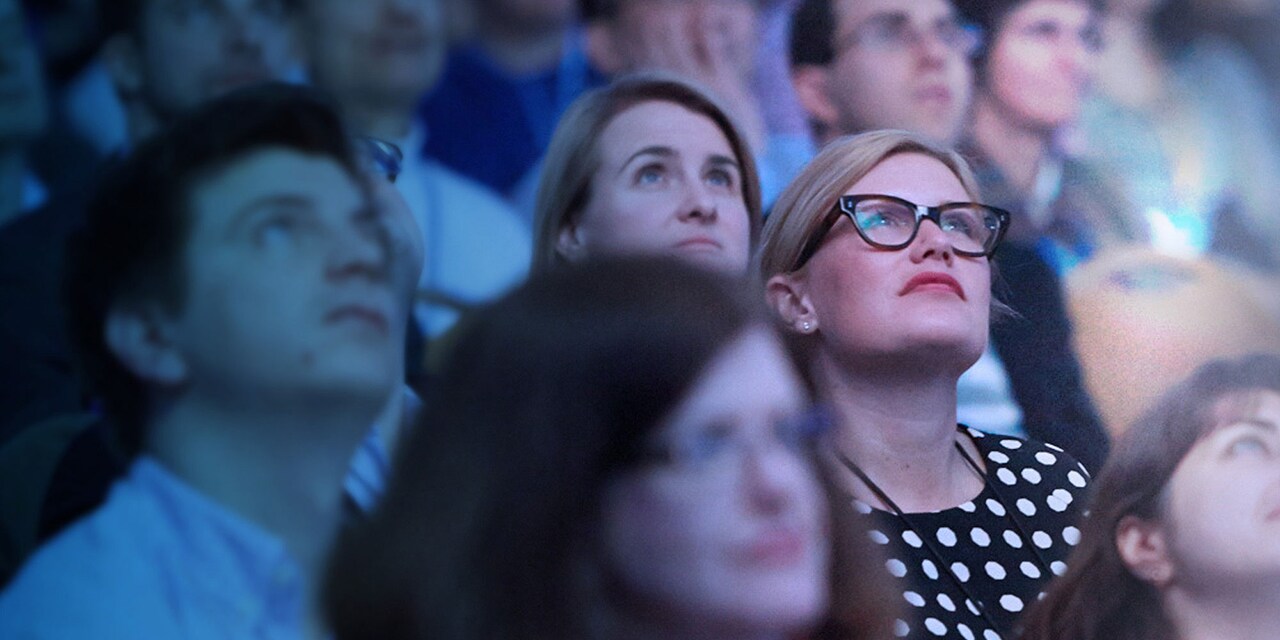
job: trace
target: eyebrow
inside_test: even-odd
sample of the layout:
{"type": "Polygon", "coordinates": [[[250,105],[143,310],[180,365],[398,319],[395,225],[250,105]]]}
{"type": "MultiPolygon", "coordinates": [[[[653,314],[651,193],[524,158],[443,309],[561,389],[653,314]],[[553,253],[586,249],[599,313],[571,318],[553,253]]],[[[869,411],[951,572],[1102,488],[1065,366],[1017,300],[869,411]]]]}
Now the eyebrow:
{"type": "Polygon", "coordinates": [[[738,161],[731,157],[718,154],[713,154],[706,163],[713,166],[730,166],[739,171],[740,172],[742,170],[738,161]]]}
{"type": "Polygon", "coordinates": [[[678,155],[676,151],[670,147],[658,145],[652,145],[638,150],[626,159],[619,169],[618,174],[620,174],[636,159],[642,156],[651,155],[667,158],[678,155]]]}
{"type": "Polygon", "coordinates": [[[298,193],[274,193],[253,200],[236,210],[227,228],[227,235],[234,235],[249,220],[263,210],[279,208],[304,209],[309,210],[314,209],[314,199],[298,193]]]}

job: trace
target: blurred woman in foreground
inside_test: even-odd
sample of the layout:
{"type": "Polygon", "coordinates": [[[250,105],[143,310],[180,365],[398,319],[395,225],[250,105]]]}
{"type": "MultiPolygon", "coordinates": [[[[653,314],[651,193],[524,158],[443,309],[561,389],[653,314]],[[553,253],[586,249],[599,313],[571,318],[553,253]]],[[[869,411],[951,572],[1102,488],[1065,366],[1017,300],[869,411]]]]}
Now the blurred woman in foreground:
{"type": "Polygon", "coordinates": [[[870,561],[862,558],[862,535],[830,542],[831,511],[808,457],[808,445],[821,426],[777,337],[737,280],[667,260],[598,261],[559,269],[535,279],[468,321],[421,425],[404,445],[385,500],[368,523],[353,530],[331,562],[326,600],[338,638],[505,639],[534,638],[876,638],[886,627],[870,561]]]}

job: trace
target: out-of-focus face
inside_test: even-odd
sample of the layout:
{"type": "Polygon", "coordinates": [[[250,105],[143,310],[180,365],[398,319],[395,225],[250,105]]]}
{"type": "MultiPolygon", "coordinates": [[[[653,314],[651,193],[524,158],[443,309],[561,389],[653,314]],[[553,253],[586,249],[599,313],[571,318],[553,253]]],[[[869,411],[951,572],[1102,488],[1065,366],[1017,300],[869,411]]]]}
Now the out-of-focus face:
{"type": "Polygon", "coordinates": [[[829,547],[826,539],[825,498],[799,445],[797,419],[808,403],[776,337],[763,328],[749,330],[718,354],[673,412],[656,431],[656,444],[671,456],[616,478],[605,493],[603,523],[606,562],[623,591],[623,604],[645,618],[680,627],[685,637],[692,628],[709,637],[797,637],[824,614],[828,598],[829,547]]]}
{"type": "Polygon", "coordinates": [[[279,148],[269,148],[248,155],[203,181],[190,196],[191,227],[185,255],[186,280],[185,303],[167,328],[185,364],[185,387],[224,398],[297,399],[306,397],[385,399],[393,386],[402,344],[395,340],[393,324],[398,313],[391,285],[388,242],[379,214],[353,177],[333,160],[279,148]]]}
{"type": "Polygon", "coordinates": [[[699,76],[705,73],[718,74],[722,65],[733,70],[739,79],[749,79],[754,67],[755,51],[758,45],[757,24],[757,4],[752,0],[621,0],[611,26],[614,57],[607,61],[595,61],[611,73],[658,69],[699,76]]]}
{"type": "Polygon", "coordinates": [[[1280,395],[1271,390],[1229,396],[1217,405],[1221,415],[1233,414],[1191,449],[1177,467],[1166,489],[1164,511],[1161,520],[1166,531],[1174,584],[1188,590],[1218,589],[1264,581],[1274,586],[1280,576],[1280,395]]]}
{"type": "Polygon", "coordinates": [[[180,114],[234,89],[271,80],[285,79],[297,66],[285,0],[151,0],[145,3],[136,48],[139,90],[152,110],[165,119],[180,114]]]}
{"type": "Polygon", "coordinates": [[[827,94],[838,114],[833,125],[840,135],[875,129],[894,128],[920,133],[947,144],[956,142],[968,112],[972,88],[972,68],[968,56],[972,36],[962,30],[952,6],[945,0],[837,0],[833,6],[836,22],[834,41],[835,58],[830,67],[827,94]]]}
{"type": "Polygon", "coordinates": [[[988,61],[985,90],[1000,107],[999,111],[1026,127],[1050,130],[1075,121],[1095,67],[1098,43],[1096,17],[1086,3],[1080,0],[1031,0],[1022,4],[1005,18],[992,46],[988,61]]]}
{"type": "Polygon", "coordinates": [[[394,100],[411,108],[421,96],[434,85],[442,68],[445,48],[440,0],[306,0],[301,34],[306,45],[311,73],[317,84],[338,96],[342,102],[394,100]]]}
{"type": "Polygon", "coordinates": [[[590,196],[576,223],[562,230],[557,248],[571,260],[593,254],[664,254],[730,272],[745,273],[749,261],[750,222],[743,194],[742,168],[722,131],[711,119],[673,103],[652,101],[638,104],[620,113],[604,128],[597,144],[601,163],[591,181],[590,196]]]}
{"type": "Polygon", "coordinates": [[[0,147],[27,142],[39,135],[48,122],[47,106],[37,53],[26,33],[21,9],[18,0],[0,0],[0,147]]]}
{"type": "MultiPolygon", "coordinates": [[[[911,354],[929,359],[958,375],[974,363],[985,347],[989,326],[991,271],[987,257],[963,257],[955,254],[948,237],[933,221],[923,221],[913,242],[902,250],[880,250],[863,240],[847,217],[840,218],[799,275],[824,344],[836,353],[884,362],[885,358],[911,354]]],[[[971,200],[957,176],[943,163],[923,154],[907,153],[889,156],[849,188],[845,195],[878,194],[895,196],[926,206],[971,200]]]]}

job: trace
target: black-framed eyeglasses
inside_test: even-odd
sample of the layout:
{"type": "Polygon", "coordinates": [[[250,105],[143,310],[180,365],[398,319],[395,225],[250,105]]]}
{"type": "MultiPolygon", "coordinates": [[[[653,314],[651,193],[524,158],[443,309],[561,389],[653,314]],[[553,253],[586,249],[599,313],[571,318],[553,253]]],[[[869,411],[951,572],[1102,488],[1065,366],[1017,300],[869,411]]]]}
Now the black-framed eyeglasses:
{"type": "Polygon", "coordinates": [[[815,253],[830,230],[842,216],[848,217],[863,240],[875,247],[887,250],[899,250],[908,246],[916,237],[922,220],[931,220],[947,235],[956,254],[968,257],[991,257],[1009,225],[1010,213],[1002,209],[977,203],[957,202],[931,207],[914,203],[898,197],[879,194],[843,195],[803,248],[793,270],[801,268],[815,253]]]}
{"type": "Polygon", "coordinates": [[[385,177],[390,182],[394,183],[401,172],[404,158],[403,152],[398,145],[379,138],[366,136],[356,138],[358,152],[366,168],[371,173],[385,177]]]}

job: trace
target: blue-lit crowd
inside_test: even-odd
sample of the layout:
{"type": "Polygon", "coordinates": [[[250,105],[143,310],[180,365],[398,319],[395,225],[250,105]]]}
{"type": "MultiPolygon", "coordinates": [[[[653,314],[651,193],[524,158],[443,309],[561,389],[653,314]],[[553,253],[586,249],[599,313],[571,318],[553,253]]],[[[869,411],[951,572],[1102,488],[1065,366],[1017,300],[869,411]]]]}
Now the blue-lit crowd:
{"type": "Polygon", "coordinates": [[[0,0],[0,638],[756,640],[1269,640],[1280,626],[1280,199],[1280,6],[1246,0],[0,0]]]}

